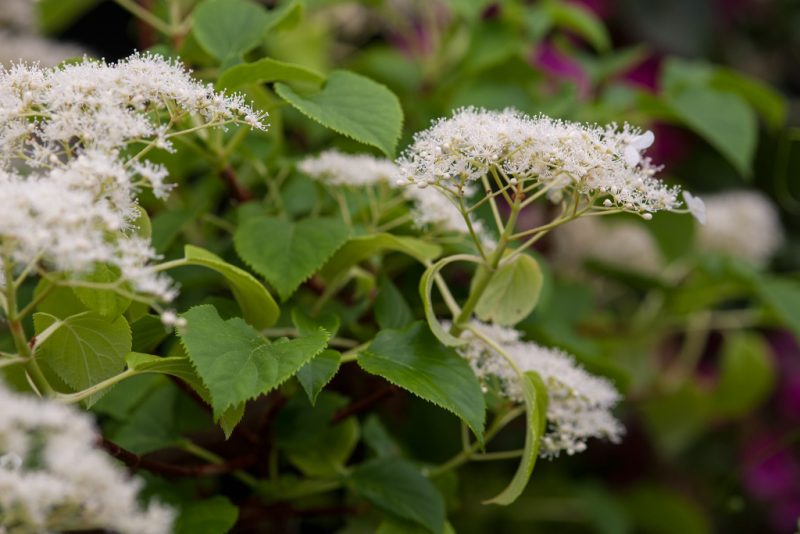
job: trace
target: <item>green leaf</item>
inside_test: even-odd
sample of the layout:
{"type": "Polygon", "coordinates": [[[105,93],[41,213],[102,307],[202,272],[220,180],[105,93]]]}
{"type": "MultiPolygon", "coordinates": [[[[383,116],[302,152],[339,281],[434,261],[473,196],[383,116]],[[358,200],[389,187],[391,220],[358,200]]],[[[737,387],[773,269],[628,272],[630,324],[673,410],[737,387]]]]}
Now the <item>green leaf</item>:
{"type": "Polygon", "coordinates": [[[419,289],[427,322],[433,334],[443,343],[448,346],[459,346],[465,344],[466,340],[457,338],[446,331],[438,320],[433,309],[432,294],[433,285],[440,271],[449,264],[458,261],[466,261],[476,263],[480,265],[483,261],[480,257],[476,256],[462,254],[449,256],[428,267],[421,277],[420,282],[419,289]]]}
{"type": "Polygon", "coordinates": [[[679,213],[661,212],[645,224],[647,228],[655,238],[657,244],[665,259],[670,261],[675,260],[690,253],[694,247],[694,238],[696,230],[694,218],[679,213]]]}
{"type": "Polygon", "coordinates": [[[206,0],[194,9],[192,15],[192,29],[197,42],[208,52],[223,63],[227,63],[240,58],[245,53],[259,44],[270,24],[270,18],[266,11],[256,3],[245,0],[206,0]]]}
{"type": "Polygon", "coordinates": [[[299,396],[293,397],[280,412],[274,423],[276,442],[285,452],[290,462],[307,476],[326,477],[334,477],[340,474],[358,442],[360,433],[357,418],[351,417],[337,423],[331,423],[333,415],[347,404],[347,399],[335,393],[323,392],[320,396],[318,406],[311,406],[306,398],[299,396]]]}
{"type": "Polygon", "coordinates": [[[35,333],[40,336],[49,326],[55,328],[49,336],[36,347],[36,357],[56,373],[69,386],[78,390],[82,390],[123,371],[125,364],[125,355],[130,352],[132,341],[130,328],[124,317],[120,316],[113,320],[102,316],[96,312],[88,311],[61,320],[52,315],[41,313],[34,314],[35,333]]]}
{"type": "Polygon", "coordinates": [[[797,335],[800,336],[800,291],[800,281],[788,278],[770,277],[764,277],[756,280],[756,289],[765,303],[777,317],[797,335]]]}
{"type": "Polygon", "coordinates": [[[263,58],[255,62],[237,65],[226,70],[220,77],[217,83],[217,87],[224,87],[230,89],[235,89],[252,83],[285,82],[292,84],[303,84],[318,87],[324,83],[325,76],[299,64],[288,63],[268,58],[263,58]]]}
{"type": "Polygon", "coordinates": [[[431,260],[441,255],[441,247],[416,238],[395,235],[387,233],[378,233],[365,236],[353,237],[330,258],[321,270],[321,276],[327,280],[329,280],[346,271],[351,267],[381,252],[388,251],[402,252],[422,262],[431,260]]]}
{"type": "Polygon", "coordinates": [[[325,350],[315,357],[298,371],[297,376],[298,380],[306,393],[312,405],[314,405],[317,397],[324,386],[328,384],[338,371],[340,364],[341,356],[339,352],[334,350],[325,350]]]}
{"type": "Polygon", "coordinates": [[[546,426],[547,404],[548,400],[546,387],[536,372],[530,371],[525,373],[522,382],[526,413],[526,429],[524,451],[517,470],[511,482],[500,494],[484,502],[487,504],[509,505],[514,502],[523,492],[529,480],[538,456],[542,436],[546,426]]]}
{"type": "Polygon", "coordinates": [[[45,34],[60,34],[82,16],[96,6],[102,0],[73,0],[66,2],[62,0],[41,0],[33,9],[37,8],[40,28],[45,34]]]}
{"type": "Polygon", "coordinates": [[[243,418],[246,406],[246,402],[242,402],[234,406],[227,408],[220,416],[218,422],[224,433],[226,439],[229,439],[234,429],[243,418]]]}
{"type": "Polygon", "coordinates": [[[255,278],[247,272],[226,262],[217,256],[201,248],[186,244],[185,251],[185,264],[205,267],[213,270],[224,276],[237,302],[241,308],[245,320],[256,328],[262,329],[274,325],[278,318],[280,311],[275,301],[265,287],[255,278]]]}
{"type": "Polygon", "coordinates": [[[403,123],[403,112],[398,99],[387,87],[363,76],[345,70],[338,70],[331,73],[320,92],[299,94],[287,85],[279,83],[275,86],[277,94],[306,116],[328,128],[362,143],[379,148],[388,157],[393,157],[395,149],[400,137],[403,123]]]}
{"type": "Polygon", "coordinates": [[[736,332],[726,338],[721,357],[719,381],[712,395],[712,401],[715,413],[720,416],[736,418],[744,416],[757,408],[770,394],[775,381],[775,367],[770,355],[769,347],[761,337],[747,332],[736,332]]]}
{"type": "Polygon", "coordinates": [[[757,140],[757,119],[752,109],[736,94],[697,87],[691,87],[670,98],[670,104],[676,114],[684,123],[707,141],[729,160],[732,165],[744,176],[750,176],[752,169],[752,163],[757,140]]]}
{"type": "Polygon", "coordinates": [[[710,534],[715,531],[699,505],[675,490],[654,486],[641,486],[630,492],[627,497],[626,508],[629,515],[635,523],[635,532],[645,534],[710,534]]]}
{"type": "Polygon", "coordinates": [[[37,307],[37,311],[63,319],[89,310],[77,297],[70,287],[58,286],[43,278],[39,280],[34,291],[34,297],[39,298],[45,291],[50,293],[37,307]]]}
{"type": "Polygon", "coordinates": [[[542,287],[543,281],[542,273],[536,260],[528,254],[519,254],[516,258],[502,264],[498,267],[478,302],[475,312],[482,321],[489,321],[506,326],[513,326],[531,313],[538,302],[542,287]]]}
{"type": "Polygon", "coordinates": [[[582,37],[598,51],[604,52],[610,49],[611,42],[607,31],[601,20],[586,8],[578,4],[570,4],[558,2],[548,2],[545,7],[545,11],[549,16],[554,25],[570,30],[582,37]]]}
{"type": "Polygon", "coordinates": [[[216,496],[205,500],[188,502],[182,506],[180,515],[174,526],[174,534],[226,534],[233,528],[238,518],[239,509],[224,496],[216,496]]]}
{"type": "Polygon", "coordinates": [[[434,485],[411,464],[404,460],[393,458],[379,458],[359,465],[350,473],[347,482],[353,491],[385,512],[420,525],[437,534],[442,533],[445,526],[445,506],[443,498],[434,485]]]}
{"type": "Polygon", "coordinates": [[[466,422],[478,438],[482,440],[486,407],[480,385],[467,361],[451,349],[440,344],[422,322],[416,322],[402,330],[382,330],[369,346],[359,355],[358,364],[367,372],[381,376],[390,382],[453,413],[466,422]]]}
{"type": "Polygon", "coordinates": [[[190,386],[205,399],[208,399],[208,392],[199,376],[197,374],[189,357],[177,356],[162,357],[150,354],[131,352],[126,356],[125,360],[129,369],[134,370],[140,373],[156,373],[174,376],[182,380],[190,386]]]}
{"type": "MultiPolygon", "coordinates": [[[[73,292],[87,308],[107,317],[113,318],[122,314],[131,304],[132,300],[111,289],[100,289],[84,287],[74,287],[73,292]]],[[[114,266],[105,264],[96,264],[92,272],[79,278],[85,282],[104,284],[111,284],[117,282],[120,277],[120,269],[114,266]]]]}
{"type": "MultiPolygon", "coordinates": [[[[427,534],[429,530],[417,524],[394,517],[390,517],[383,520],[374,534],[427,534]]],[[[441,534],[456,534],[451,524],[447,521],[441,534]]]]}
{"type": "Polygon", "coordinates": [[[378,294],[375,300],[375,318],[379,325],[383,329],[390,329],[388,328],[400,329],[409,325],[414,319],[411,309],[401,293],[388,277],[383,276],[380,280],[378,294]]]}
{"type": "Polygon", "coordinates": [[[396,441],[385,427],[376,413],[371,413],[365,420],[362,427],[363,442],[379,457],[397,457],[402,456],[402,450],[396,441]]]}
{"type": "Polygon", "coordinates": [[[226,409],[237,406],[250,399],[266,393],[280,385],[326,347],[330,335],[320,327],[313,335],[303,336],[290,341],[281,340],[271,344],[249,325],[239,318],[224,321],[212,305],[195,306],[182,315],[189,323],[180,336],[188,355],[211,395],[211,402],[215,417],[219,418],[226,409]]]}
{"type": "Polygon", "coordinates": [[[131,323],[132,337],[132,352],[148,353],[151,352],[171,333],[158,316],[148,314],[131,323]]]}
{"type": "Polygon", "coordinates": [[[347,239],[349,234],[349,228],[339,219],[309,218],[293,222],[274,217],[260,217],[249,219],[239,226],[234,237],[235,246],[238,254],[246,263],[265,278],[278,292],[282,300],[287,300],[303,282],[316,272],[347,239]]]}
{"type": "Polygon", "coordinates": [[[280,7],[276,7],[269,11],[269,29],[273,31],[286,30],[295,27],[303,18],[305,7],[302,0],[291,0],[280,7]]]}
{"type": "Polygon", "coordinates": [[[150,392],[141,404],[136,407],[125,419],[122,425],[114,430],[111,434],[111,439],[121,446],[137,454],[144,454],[176,445],[181,438],[175,427],[176,426],[174,406],[178,393],[177,389],[167,384],[150,392]]]}

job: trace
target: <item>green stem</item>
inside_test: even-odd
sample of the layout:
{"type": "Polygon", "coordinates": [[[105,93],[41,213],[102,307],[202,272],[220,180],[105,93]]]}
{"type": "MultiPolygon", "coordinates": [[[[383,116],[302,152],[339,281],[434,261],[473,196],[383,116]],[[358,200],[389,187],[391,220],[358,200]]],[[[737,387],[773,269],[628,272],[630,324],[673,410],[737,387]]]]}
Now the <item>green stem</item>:
{"type": "Polygon", "coordinates": [[[135,16],[158,30],[166,35],[172,36],[174,31],[173,27],[144,8],[132,0],[115,0],[115,2],[135,16]]]}
{"type": "MultiPolygon", "coordinates": [[[[425,474],[430,478],[436,477],[460,466],[469,461],[477,450],[482,446],[479,442],[475,442],[454,456],[449,460],[438,466],[428,469],[425,474]]],[[[512,421],[525,412],[524,408],[517,407],[497,415],[492,424],[487,430],[485,434],[485,443],[487,443],[512,421]]]]}
{"type": "MultiPolygon", "coordinates": [[[[223,458],[210,451],[199,446],[188,440],[183,440],[180,444],[181,449],[197,457],[215,464],[222,464],[225,462],[223,458]]],[[[238,480],[249,486],[253,487],[258,485],[258,480],[248,473],[242,470],[237,470],[232,473],[238,480]]]]}
{"type": "Polygon", "coordinates": [[[26,371],[34,387],[40,395],[51,396],[55,393],[33,356],[19,316],[16,289],[14,283],[14,263],[7,250],[3,254],[5,289],[5,296],[7,319],[9,329],[19,356],[27,360],[25,364],[26,371]]]}
{"type": "Polygon", "coordinates": [[[511,213],[496,247],[488,259],[484,269],[479,269],[475,278],[468,299],[455,319],[449,333],[457,337],[463,330],[463,326],[471,317],[477,304],[495,273],[497,268],[514,231],[520,210],[520,196],[516,194],[512,208],[511,213]]]}
{"type": "Polygon", "coordinates": [[[124,380],[141,373],[132,369],[128,369],[124,371],[81,391],[69,394],[56,393],[56,400],[61,403],[66,404],[71,404],[79,402],[124,380]]]}

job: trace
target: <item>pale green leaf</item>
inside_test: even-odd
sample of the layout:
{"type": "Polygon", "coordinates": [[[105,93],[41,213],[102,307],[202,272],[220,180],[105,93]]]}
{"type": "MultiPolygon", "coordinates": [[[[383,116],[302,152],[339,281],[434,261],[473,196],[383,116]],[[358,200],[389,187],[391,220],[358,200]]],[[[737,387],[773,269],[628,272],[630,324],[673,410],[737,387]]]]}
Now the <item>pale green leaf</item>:
{"type": "Polygon", "coordinates": [[[191,265],[202,266],[213,270],[223,275],[240,307],[246,321],[257,328],[263,329],[273,325],[277,321],[280,311],[276,303],[268,291],[260,282],[247,272],[226,262],[214,254],[198,247],[187,245],[185,249],[185,265],[191,265]]]}
{"type": "Polygon", "coordinates": [[[546,427],[547,404],[548,400],[546,387],[537,373],[531,371],[525,373],[522,379],[522,384],[526,413],[526,428],[524,450],[517,470],[510,484],[499,494],[485,503],[504,505],[512,504],[522,493],[527,485],[539,454],[541,439],[546,427]]]}
{"type": "MultiPolygon", "coordinates": [[[[104,289],[84,287],[73,287],[73,292],[87,308],[104,316],[113,318],[125,312],[132,302],[130,298],[122,295],[112,289],[104,289]]],[[[116,266],[104,264],[96,264],[92,272],[81,277],[80,281],[99,284],[114,284],[120,279],[120,270],[116,266]]]]}
{"type": "Polygon", "coordinates": [[[252,83],[283,82],[291,84],[302,84],[319,87],[325,80],[325,76],[299,64],[288,63],[269,58],[263,58],[252,63],[236,65],[226,70],[220,77],[217,83],[217,87],[224,87],[230,89],[235,89],[252,83]]]}
{"type": "Polygon", "coordinates": [[[246,0],[206,0],[194,9],[192,15],[192,28],[194,36],[199,44],[208,52],[222,62],[228,62],[240,57],[245,53],[259,44],[270,24],[270,18],[266,11],[259,4],[246,0]]]}
{"type": "Polygon", "coordinates": [[[443,343],[448,346],[459,346],[466,343],[465,339],[460,339],[447,332],[443,327],[436,316],[433,308],[432,295],[432,291],[434,283],[441,270],[449,264],[459,261],[464,261],[482,264],[483,260],[479,256],[466,255],[462,254],[449,256],[428,267],[421,277],[420,282],[419,289],[427,322],[434,335],[443,343]]]}
{"type": "Polygon", "coordinates": [[[403,112],[398,99],[387,87],[363,76],[345,70],[338,70],[331,73],[320,91],[312,93],[299,93],[287,85],[279,83],[275,87],[277,94],[306,116],[328,128],[362,143],[377,147],[388,157],[392,157],[400,137],[403,123],[403,112]]]}
{"type": "Polygon", "coordinates": [[[131,350],[132,341],[130,328],[124,317],[120,316],[113,320],[102,316],[96,312],[88,311],[59,320],[56,316],[43,313],[34,314],[35,332],[39,335],[55,323],[60,323],[44,341],[36,347],[36,358],[55,372],[69,386],[78,390],[83,390],[123,371],[125,366],[125,357],[131,350]]]}
{"type": "Polygon", "coordinates": [[[331,257],[320,271],[323,278],[330,280],[357,264],[379,253],[394,251],[404,253],[422,262],[434,259],[441,254],[441,247],[413,237],[397,236],[387,233],[378,233],[369,235],[353,237],[331,257]]]}
{"type": "Polygon", "coordinates": [[[422,398],[453,413],[467,423],[478,438],[482,439],[486,407],[480,385],[468,362],[451,349],[441,344],[422,322],[417,322],[402,330],[382,330],[369,346],[359,354],[358,363],[365,371],[378,375],[422,398]]]}
{"type": "Polygon", "coordinates": [[[583,38],[597,50],[601,52],[607,51],[610,47],[611,41],[603,22],[593,13],[588,9],[579,4],[555,2],[548,2],[545,6],[545,11],[554,25],[574,32],[583,38]]]}
{"type": "Polygon", "coordinates": [[[532,312],[538,302],[542,287],[543,280],[542,273],[536,260],[527,254],[520,254],[511,260],[500,265],[495,272],[476,306],[475,312],[481,320],[507,326],[513,326],[526,317],[532,312]]]}

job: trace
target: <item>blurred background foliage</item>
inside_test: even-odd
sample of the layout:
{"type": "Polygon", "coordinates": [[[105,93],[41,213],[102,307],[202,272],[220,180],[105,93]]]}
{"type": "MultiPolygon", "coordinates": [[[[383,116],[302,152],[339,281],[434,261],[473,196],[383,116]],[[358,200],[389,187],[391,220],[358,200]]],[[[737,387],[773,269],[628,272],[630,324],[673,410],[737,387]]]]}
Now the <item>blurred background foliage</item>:
{"type": "MultiPolygon", "coordinates": [[[[585,454],[539,463],[527,493],[509,508],[481,506],[480,499],[505,485],[515,463],[474,463],[437,482],[447,500],[454,528],[461,533],[574,532],[627,533],[792,532],[800,515],[800,290],[795,275],[800,265],[800,2],[796,0],[596,0],[564,1],[408,0],[260,2],[279,23],[244,56],[227,64],[202,48],[192,32],[170,39],[129,14],[118,2],[95,0],[40,0],[38,31],[51,39],[76,45],[111,61],[148,48],[179,57],[211,81],[232,64],[266,56],[325,73],[343,67],[381,81],[399,96],[406,117],[401,146],[432,120],[460,106],[507,107],[579,121],[632,122],[656,131],[653,158],[664,166],[664,176],[699,194],[749,188],[763,192],[778,209],[787,240],[767,267],[755,266],[724,255],[704,254],[693,242],[694,222],[660,214],[649,228],[662,253],[680,276],[647,275],[601,261],[587,266],[590,275],[574,276],[556,267],[548,270],[545,293],[538,308],[521,326],[532,338],[573,352],[589,370],[609,376],[626,394],[622,417],[629,431],[621,445],[593,443],[585,454]]],[[[268,94],[257,103],[272,112],[273,134],[246,141],[241,148],[273,170],[286,210],[295,215],[307,213],[323,200],[308,179],[292,171],[288,161],[332,144],[347,150],[366,150],[301,116],[296,110],[271,103],[268,94]]],[[[209,179],[197,158],[164,157],[182,182],[169,212],[150,202],[156,248],[170,257],[180,233],[192,238],[237,212],[219,181],[209,179]]],[[[382,438],[420,461],[438,462],[452,455],[459,431],[453,418],[405,395],[389,399],[380,410],[392,426],[382,438]]],[[[139,384],[121,413],[120,403],[106,402],[110,420],[158,411],[164,419],[166,402],[187,421],[191,410],[170,390],[157,397],[144,395],[153,384],[139,384]]],[[[241,532],[298,531],[300,522],[276,508],[270,520],[249,516],[244,502],[239,525],[241,532]]],[[[362,532],[361,517],[304,517],[302,532],[362,532]]],[[[352,373],[336,378],[332,389],[361,395],[376,387],[374,378],[352,373]]],[[[419,273],[412,270],[395,280],[412,311],[419,311],[415,288],[419,273]]],[[[192,272],[180,279],[189,304],[193,289],[213,282],[192,272]]],[[[246,186],[260,192],[266,187],[257,168],[240,175],[246,186]]],[[[137,5],[167,19],[168,5],[161,0],[140,0],[137,5]]],[[[339,302],[343,323],[355,329],[361,312],[339,302]]],[[[497,439],[511,449],[519,442],[519,430],[512,427],[497,439]]],[[[182,488],[153,479],[152,491],[179,494],[182,488]]],[[[158,436],[169,424],[147,419],[148,436],[158,436]]],[[[195,2],[184,0],[183,9],[190,12],[195,2]]],[[[225,493],[236,496],[235,481],[225,493]]],[[[125,427],[114,432],[124,442],[125,427]]],[[[550,256],[549,244],[538,252],[550,256]]]]}

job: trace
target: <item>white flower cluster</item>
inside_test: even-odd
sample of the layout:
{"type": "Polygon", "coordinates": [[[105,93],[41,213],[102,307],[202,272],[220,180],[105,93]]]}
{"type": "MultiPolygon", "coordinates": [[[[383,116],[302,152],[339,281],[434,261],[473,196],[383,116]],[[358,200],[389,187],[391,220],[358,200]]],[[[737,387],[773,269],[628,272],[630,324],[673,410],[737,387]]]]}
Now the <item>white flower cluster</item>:
{"type": "Polygon", "coordinates": [[[59,271],[86,272],[99,262],[114,264],[135,290],[168,301],[176,295],[169,280],[146,266],[156,255],[145,239],[135,236],[133,224],[139,213],[136,197],[142,187],[150,187],[158,197],[165,197],[172,186],[165,183],[167,170],[142,158],[152,148],[172,149],[171,138],[189,131],[237,122],[264,129],[260,116],[244,104],[241,97],[217,94],[211,87],[195,82],[179,64],[155,56],[138,54],[116,64],[88,61],[47,70],[37,65],[18,64],[0,71],[0,243],[19,265],[42,264],[59,271]]]}
{"type": "Polygon", "coordinates": [[[643,132],[626,124],[621,129],[615,124],[602,127],[552,119],[542,115],[531,117],[512,109],[493,111],[469,107],[456,111],[452,117],[438,120],[428,129],[415,135],[414,142],[398,160],[401,180],[423,187],[435,185],[458,191],[465,183],[479,179],[494,170],[510,184],[536,185],[548,190],[552,200],[561,201],[564,191],[573,190],[580,195],[603,201],[602,208],[619,209],[639,213],[648,219],[654,211],[679,209],[678,188],[667,186],[653,176],[658,169],[641,152],[655,140],[651,132],[643,132]]]}
{"type": "MultiPolygon", "coordinates": [[[[620,401],[620,395],[608,380],[589,374],[569,355],[558,349],[543,347],[535,343],[520,340],[521,334],[514,329],[472,321],[473,326],[503,349],[523,372],[534,371],[539,374],[548,390],[547,430],[541,441],[540,456],[553,458],[563,451],[570,455],[584,451],[588,438],[602,438],[617,443],[624,432],[624,428],[610,411],[620,401]]],[[[468,331],[463,334],[470,342],[458,351],[468,360],[478,377],[485,381],[498,380],[504,396],[516,402],[523,402],[523,393],[516,373],[506,360],[491,347],[478,337],[468,331]]]]}
{"type": "Polygon", "coordinates": [[[552,232],[554,261],[565,268],[575,268],[587,261],[592,260],[641,273],[656,275],[664,268],[663,256],[652,236],[643,225],[628,221],[608,221],[603,217],[583,217],[561,226],[552,232]]]}
{"type": "MultiPolygon", "coordinates": [[[[389,187],[398,187],[396,180],[400,168],[389,160],[368,155],[343,153],[336,150],[327,150],[316,156],[303,159],[298,163],[297,168],[306,174],[326,184],[342,187],[366,187],[379,184],[384,184],[389,187]]],[[[431,225],[437,226],[444,231],[467,234],[468,230],[465,220],[458,208],[451,200],[443,195],[430,195],[416,188],[408,188],[402,187],[403,195],[414,203],[413,218],[418,227],[431,225]]],[[[479,221],[473,221],[473,225],[479,228],[478,233],[484,233],[479,221]]]]}
{"type": "Polygon", "coordinates": [[[130,478],[110,457],[94,446],[97,434],[90,418],[74,408],[12,393],[0,384],[0,513],[0,532],[10,534],[62,532],[76,530],[99,529],[128,534],[166,534],[170,532],[174,517],[172,509],[155,502],[144,508],[137,503],[137,496],[142,486],[141,480],[130,478]]]}
{"type": "Polygon", "coordinates": [[[761,194],[753,191],[731,191],[706,197],[707,223],[699,228],[697,243],[700,250],[717,252],[739,258],[759,266],[766,264],[773,254],[780,248],[784,241],[784,235],[777,210],[771,201],[761,194]]]}
{"type": "Polygon", "coordinates": [[[336,186],[363,187],[374,185],[381,183],[390,184],[397,171],[396,166],[389,160],[364,154],[347,154],[331,148],[315,156],[305,158],[298,163],[297,168],[304,173],[324,183],[336,186]]]}

